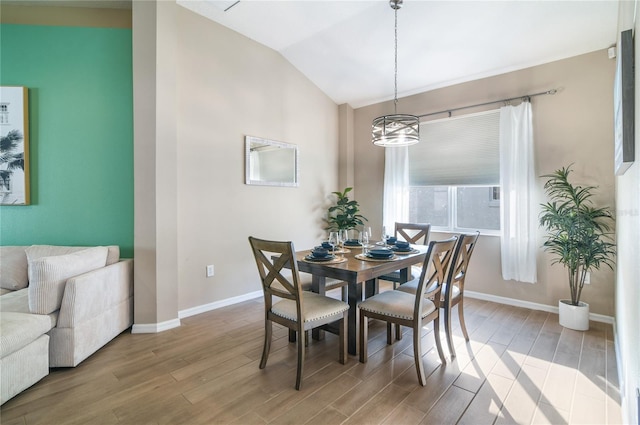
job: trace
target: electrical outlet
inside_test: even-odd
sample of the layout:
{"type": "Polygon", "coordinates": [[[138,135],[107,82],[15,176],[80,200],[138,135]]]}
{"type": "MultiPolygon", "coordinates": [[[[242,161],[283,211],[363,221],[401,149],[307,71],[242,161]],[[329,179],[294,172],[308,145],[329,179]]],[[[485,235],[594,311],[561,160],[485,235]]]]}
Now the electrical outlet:
{"type": "Polygon", "coordinates": [[[211,277],[214,276],[214,265],[207,265],[206,268],[206,275],[207,277],[211,277]]]}
{"type": "Polygon", "coordinates": [[[592,283],[590,281],[590,276],[591,278],[590,272],[587,272],[585,278],[585,282],[583,283],[588,284],[592,283]]]}

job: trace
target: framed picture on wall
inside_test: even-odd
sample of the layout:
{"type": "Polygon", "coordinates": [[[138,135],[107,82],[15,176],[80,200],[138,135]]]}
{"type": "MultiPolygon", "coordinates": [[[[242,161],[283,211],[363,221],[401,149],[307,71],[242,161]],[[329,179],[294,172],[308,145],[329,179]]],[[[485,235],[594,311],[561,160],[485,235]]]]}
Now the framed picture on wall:
{"type": "Polygon", "coordinates": [[[614,149],[615,165],[615,175],[622,175],[633,163],[635,159],[634,122],[635,117],[634,92],[634,41],[631,29],[621,32],[618,48],[614,88],[614,135],[615,145],[614,149]]]}
{"type": "Polygon", "coordinates": [[[27,87],[4,86],[0,88],[0,205],[30,205],[29,178],[29,160],[28,149],[29,145],[28,120],[28,91],[27,87]]]}

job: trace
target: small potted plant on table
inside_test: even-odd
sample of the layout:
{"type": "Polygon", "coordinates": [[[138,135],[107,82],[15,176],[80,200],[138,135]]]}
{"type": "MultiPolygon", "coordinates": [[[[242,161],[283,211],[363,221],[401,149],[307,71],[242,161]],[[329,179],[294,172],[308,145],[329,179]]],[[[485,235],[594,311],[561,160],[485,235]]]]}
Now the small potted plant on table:
{"type": "Polygon", "coordinates": [[[343,192],[332,192],[337,198],[336,204],[328,208],[328,219],[327,217],[328,226],[326,230],[331,231],[338,231],[351,230],[364,223],[367,219],[358,213],[360,212],[358,202],[354,200],[350,200],[347,194],[352,191],[352,187],[346,187],[343,192]]]}
{"type": "Polygon", "coordinates": [[[615,253],[614,244],[610,242],[609,223],[614,218],[607,207],[599,208],[593,206],[592,198],[594,186],[575,186],[568,181],[571,170],[571,166],[554,171],[554,173],[542,176],[548,179],[543,188],[550,200],[542,205],[542,211],[539,217],[540,224],[547,230],[544,248],[554,256],[553,264],[561,264],[567,269],[571,300],[559,300],[559,321],[562,326],[577,330],[589,330],[589,304],[580,301],[587,274],[592,270],[598,270],[603,264],[613,269],[612,257],[615,253]]]}

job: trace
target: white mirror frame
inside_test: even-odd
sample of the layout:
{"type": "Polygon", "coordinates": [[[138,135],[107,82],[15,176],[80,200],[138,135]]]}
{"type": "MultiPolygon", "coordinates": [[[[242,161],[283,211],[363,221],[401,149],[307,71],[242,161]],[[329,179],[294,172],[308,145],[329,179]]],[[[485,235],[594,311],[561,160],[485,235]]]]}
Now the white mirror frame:
{"type": "Polygon", "coordinates": [[[245,136],[245,183],[248,185],[258,185],[292,187],[299,187],[298,149],[297,145],[250,136],[245,136]]]}

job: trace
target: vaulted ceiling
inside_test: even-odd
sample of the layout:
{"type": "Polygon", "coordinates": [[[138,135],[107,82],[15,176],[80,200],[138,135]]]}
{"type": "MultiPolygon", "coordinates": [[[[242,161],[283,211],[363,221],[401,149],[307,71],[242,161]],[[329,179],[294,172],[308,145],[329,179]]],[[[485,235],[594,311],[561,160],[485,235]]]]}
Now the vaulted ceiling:
{"type": "MultiPolygon", "coordinates": [[[[453,84],[507,72],[611,47],[616,43],[618,1],[432,1],[406,0],[398,13],[398,93],[399,97],[453,84]]],[[[394,12],[387,1],[315,1],[309,0],[287,1],[234,1],[177,0],[178,4],[221,24],[279,52],[339,105],[345,103],[358,107],[394,98],[394,12]]]]}

